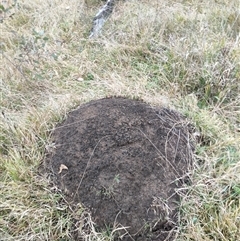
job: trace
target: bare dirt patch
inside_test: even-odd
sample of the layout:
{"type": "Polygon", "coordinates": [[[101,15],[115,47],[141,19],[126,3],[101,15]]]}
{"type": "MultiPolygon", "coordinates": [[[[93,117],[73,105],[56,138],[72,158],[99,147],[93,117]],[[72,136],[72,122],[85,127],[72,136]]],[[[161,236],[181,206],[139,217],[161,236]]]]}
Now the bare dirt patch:
{"type": "Polygon", "coordinates": [[[155,108],[141,101],[113,97],[89,102],[70,113],[65,121],[56,127],[53,133],[55,148],[53,152],[48,154],[45,163],[45,171],[50,172],[54,182],[65,194],[68,201],[75,204],[80,202],[90,211],[97,231],[124,227],[126,228],[116,233],[116,240],[132,240],[156,240],[160,241],[167,240],[173,240],[175,230],[178,224],[178,217],[179,197],[176,191],[187,180],[187,173],[191,164],[193,147],[189,141],[189,129],[187,121],[177,112],[164,108],[155,108]]]}

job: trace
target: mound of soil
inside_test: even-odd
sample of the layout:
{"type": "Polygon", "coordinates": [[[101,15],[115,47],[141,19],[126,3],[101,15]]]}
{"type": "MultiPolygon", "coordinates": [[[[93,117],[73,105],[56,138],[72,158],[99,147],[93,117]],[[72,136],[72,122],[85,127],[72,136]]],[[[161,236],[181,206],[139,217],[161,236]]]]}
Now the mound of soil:
{"type": "Polygon", "coordinates": [[[174,111],[164,108],[154,108],[141,101],[113,97],[89,102],[81,106],[76,110],[70,113],[65,121],[56,127],[53,133],[55,148],[53,152],[48,154],[45,163],[47,171],[51,170],[54,183],[65,193],[66,199],[74,203],[80,203],[91,212],[92,219],[95,223],[97,232],[109,229],[124,228],[117,232],[116,240],[133,240],[159,240],[173,240],[173,236],[177,223],[179,200],[176,189],[182,186],[186,179],[186,175],[190,167],[192,152],[192,147],[189,141],[189,129],[187,123],[181,115],[174,111]]]}

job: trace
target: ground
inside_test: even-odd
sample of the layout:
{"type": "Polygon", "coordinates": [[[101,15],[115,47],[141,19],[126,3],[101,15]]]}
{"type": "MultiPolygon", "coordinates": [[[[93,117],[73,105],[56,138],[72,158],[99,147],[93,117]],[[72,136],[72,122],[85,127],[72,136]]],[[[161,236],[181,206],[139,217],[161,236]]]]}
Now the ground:
{"type": "Polygon", "coordinates": [[[116,241],[122,236],[124,240],[173,240],[175,230],[178,224],[178,212],[179,198],[176,189],[181,187],[188,180],[187,173],[191,164],[192,147],[189,141],[189,128],[187,123],[179,113],[165,108],[155,108],[141,101],[114,97],[89,102],[69,114],[64,122],[57,126],[53,133],[55,149],[47,155],[45,162],[46,167],[45,171],[52,173],[53,182],[63,191],[68,201],[73,204],[80,203],[91,213],[97,231],[120,229],[116,234],[116,241]]]}

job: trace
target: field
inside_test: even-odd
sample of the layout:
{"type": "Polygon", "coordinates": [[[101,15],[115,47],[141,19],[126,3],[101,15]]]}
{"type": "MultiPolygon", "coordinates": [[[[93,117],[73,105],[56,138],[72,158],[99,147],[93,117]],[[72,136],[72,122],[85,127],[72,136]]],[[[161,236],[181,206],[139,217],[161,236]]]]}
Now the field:
{"type": "Polygon", "coordinates": [[[205,0],[201,1],[187,0],[140,0],[118,1],[111,16],[106,23],[99,37],[89,39],[92,21],[103,1],[97,0],[51,0],[25,0],[5,1],[1,0],[0,5],[0,49],[1,53],[0,66],[1,75],[0,82],[0,240],[24,241],[31,240],[72,240],[73,219],[78,220],[79,229],[86,240],[113,240],[112,233],[96,233],[89,217],[80,207],[77,213],[65,202],[61,192],[54,190],[47,178],[39,175],[39,165],[43,161],[46,149],[52,148],[51,133],[55,126],[64,119],[69,111],[88,101],[114,95],[132,98],[140,98],[152,105],[160,105],[174,109],[184,114],[196,128],[196,150],[193,170],[191,174],[191,185],[187,186],[182,194],[180,225],[176,241],[240,241],[240,10],[240,0],[205,0]],[[88,233],[81,228],[85,220],[88,225],[88,233]]]}

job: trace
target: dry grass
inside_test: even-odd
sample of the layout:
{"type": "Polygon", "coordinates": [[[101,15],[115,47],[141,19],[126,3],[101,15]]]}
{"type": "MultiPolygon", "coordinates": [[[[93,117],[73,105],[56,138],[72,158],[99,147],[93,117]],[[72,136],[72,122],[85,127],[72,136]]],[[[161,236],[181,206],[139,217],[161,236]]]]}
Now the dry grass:
{"type": "Polygon", "coordinates": [[[111,240],[111,234],[96,234],[87,214],[80,207],[76,213],[70,209],[58,190],[51,191],[47,180],[38,176],[38,167],[44,156],[44,148],[51,148],[50,134],[56,123],[62,120],[70,109],[86,101],[110,95],[122,95],[132,97],[140,97],[149,103],[174,107],[187,115],[201,133],[197,147],[195,165],[192,175],[192,187],[186,187],[188,195],[179,190],[183,200],[181,210],[181,225],[176,241],[204,240],[233,241],[240,240],[240,95],[240,4],[238,0],[172,1],[155,0],[149,1],[119,1],[112,16],[106,24],[99,39],[88,40],[92,19],[102,1],[58,1],[26,0],[2,1],[0,11],[1,27],[0,44],[1,56],[0,69],[1,73],[0,86],[1,90],[0,139],[0,240],[72,240],[73,217],[79,221],[74,225],[85,236],[85,240],[111,240]],[[87,226],[90,233],[84,233],[83,225],[87,226]]]}

